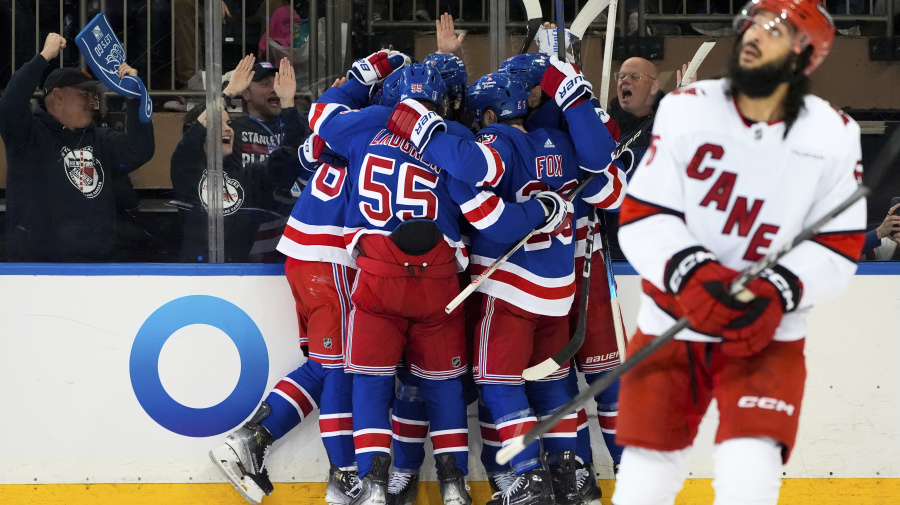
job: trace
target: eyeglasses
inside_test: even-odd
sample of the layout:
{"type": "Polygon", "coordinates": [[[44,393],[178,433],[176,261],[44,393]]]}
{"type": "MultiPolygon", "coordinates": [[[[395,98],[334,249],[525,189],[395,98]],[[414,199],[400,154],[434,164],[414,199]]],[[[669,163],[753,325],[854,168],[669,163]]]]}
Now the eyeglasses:
{"type": "Polygon", "coordinates": [[[651,80],[656,80],[656,78],[644,73],[640,72],[614,72],[613,75],[614,80],[619,81],[623,81],[626,77],[630,77],[632,81],[636,82],[640,80],[645,77],[651,80]]]}

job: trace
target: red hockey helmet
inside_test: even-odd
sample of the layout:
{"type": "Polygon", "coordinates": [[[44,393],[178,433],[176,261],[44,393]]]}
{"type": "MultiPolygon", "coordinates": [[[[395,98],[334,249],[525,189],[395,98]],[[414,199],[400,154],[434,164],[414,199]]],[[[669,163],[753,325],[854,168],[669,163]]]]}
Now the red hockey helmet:
{"type": "Polygon", "coordinates": [[[751,0],[739,12],[734,21],[734,27],[737,34],[742,34],[750,25],[755,14],[760,10],[765,10],[773,12],[781,19],[788,21],[795,28],[796,33],[792,42],[792,50],[799,55],[806,47],[812,45],[813,49],[809,62],[804,71],[808,75],[820,65],[830,51],[835,35],[835,28],[833,20],[820,0],[751,0]]]}

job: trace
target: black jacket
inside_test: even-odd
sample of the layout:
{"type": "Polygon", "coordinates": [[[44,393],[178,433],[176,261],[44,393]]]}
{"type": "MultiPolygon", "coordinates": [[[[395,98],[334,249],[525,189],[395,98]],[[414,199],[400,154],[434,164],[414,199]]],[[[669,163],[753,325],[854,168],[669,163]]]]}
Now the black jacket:
{"type": "Polygon", "coordinates": [[[111,260],[115,247],[116,214],[112,182],[115,177],[135,170],[152,158],[155,148],[153,123],[141,124],[138,114],[139,106],[128,107],[125,133],[90,125],[85,129],[71,130],[62,125],[42,106],[31,111],[29,102],[48,63],[39,53],[14,74],[0,99],[0,135],[5,143],[7,164],[7,192],[6,235],[9,260],[43,262],[86,262],[111,260]]]}
{"type": "MultiPolygon", "coordinates": [[[[287,219],[272,210],[278,206],[274,199],[274,188],[291,184],[298,176],[302,168],[295,148],[279,148],[262,162],[252,163],[244,167],[239,165],[236,158],[228,156],[223,159],[223,170],[227,191],[223,194],[225,262],[251,262],[250,253],[261,224],[277,218],[287,219]]],[[[207,129],[197,121],[189,127],[173,153],[171,164],[171,177],[184,229],[180,262],[208,262],[208,219],[206,199],[207,159],[204,148],[207,129]]]]}

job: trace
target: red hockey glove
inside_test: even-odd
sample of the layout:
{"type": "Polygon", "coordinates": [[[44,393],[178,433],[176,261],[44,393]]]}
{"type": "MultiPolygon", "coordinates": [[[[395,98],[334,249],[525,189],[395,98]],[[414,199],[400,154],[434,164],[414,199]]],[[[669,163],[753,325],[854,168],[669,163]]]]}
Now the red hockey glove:
{"type": "Polygon", "coordinates": [[[591,84],[581,73],[575,64],[560,62],[554,55],[549,60],[550,64],[545,71],[540,84],[542,91],[553,97],[560,109],[564,111],[571,107],[579,104],[585,100],[590,100],[593,96],[591,84]]]}
{"type": "Polygon", "coordinates": [[[749,307],[745,314],[733,320],[722,333],[723,340],[722,349],[723,353],[732,357],[742,358],[752,356],[764,349],[773,339],[784,313],[795,310],[799,303],[803,289],[802,283],[792,272],[777,264],[774,268],[765,270],[758,279],[751,281],[745,288],[754,294],[755,299],[748,303],[749,307]]]}
{"type": "Polygon", "coordinates": [[[411,61],[409,57],[400,52],[383,49],[353,63],[347,77],[352,77],[371,88],[382,80],[395,70],[402,67],[411,61]]]}
{"type": "Polygon", "coordinates": [[[413,99],[406,99],[397,104],[388,121],[388,129],[400,136],[409,140],[418,151],[423,152],[435,131],[446,131],[446,125],[443,120],[436,112],[428,110],[424,105],[413,99]]]}
{"type": "Polygon", "coordinates": [[[536,229],[538,233],[553,233],[564,228],[571,218],[570,217],[574,212],[574,207],[572,203],[559,194],[552,191],[544,191],[537,194],[535,198],[544,206],[545,214],[545,219],[541,226],[536,229]]]}
{"type": "Polygon", "coordinates": [[[666,291],[674,295],[680,314],[687,317],[693,330],[712,335],[720,335],[723,329],[734,319],[744,314],[748,304],[740,302],[728,294],[728,284],[738,276],[737,272],[720,264],[714,254],[703,248],[698,246],[686,249],[674,255],[667,263],[664,276],[666,291]]]}

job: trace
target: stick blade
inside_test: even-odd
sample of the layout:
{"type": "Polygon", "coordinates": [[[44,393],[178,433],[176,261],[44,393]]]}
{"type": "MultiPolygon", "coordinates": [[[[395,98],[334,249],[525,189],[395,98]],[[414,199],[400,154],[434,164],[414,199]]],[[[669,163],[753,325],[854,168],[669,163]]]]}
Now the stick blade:
{"type": "Polygon", "coordinates": [[[561,366],[552,357],[540,363],[524,370],[522,376],[525,381],[534,381],[542,379],[557,371],[561,366]]]}
{"type": "Polygon", "coordinates": [[[510,444],[500,449],[497,453],[495,459],[498,464],[503,465],[507,464],[514,457],[520,453],[525,449],[525,445],[523,442],[523,437],[517,437],[512,440],[510,444]]]}

